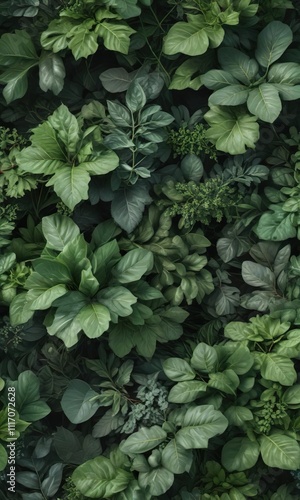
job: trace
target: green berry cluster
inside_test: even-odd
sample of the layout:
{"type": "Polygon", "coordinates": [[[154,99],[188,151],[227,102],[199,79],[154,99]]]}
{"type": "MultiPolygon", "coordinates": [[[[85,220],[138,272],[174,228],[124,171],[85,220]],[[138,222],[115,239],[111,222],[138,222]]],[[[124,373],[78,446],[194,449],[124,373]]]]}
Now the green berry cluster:
{"type": "Polygon", "coordinates": [[[68,477],[65,482],[63,486],[64,494],[61,500],[85,500],[86,497],[81,494],[76,487],[71,478],[72,477],[68,477]]]}
{"type": "Polygon", "coordinates": [[[68,217],[72,215],[73,213],[74,212],[61,201],[59,201],[56,205],[56,209],[58,214],[68,216],[68,217]]]}
{"type": "Polygon", "coordinates": [[[152,425],[161,425],[165,419],[165,413],[168,407],[168,400],[167,402],[168,393],[167,389],[159,382],[155,380],[151,380],[146,386],[140,386],[137,391],[137,398],[140,402],[132,405],[127,417],[127,420],[122,429],[122,432],[127,433],[131,433],[135,431],[136,427],[140,424],[149,427],[152,425]]]}
{"type": "Polygon", "coordinates": [[[181,219],[179,227],[193,227],[198,221],[208,226],[213,218],[219,223],[225,216],[229,222],[231,218],[228,209],[237,205],[240,199],[240,197],[235,188],[228,185],[219,177],[215,177],[206,180],[205,182],[198,184],[192,181],[188,183],[176,183],[175,188],[178,193],[182,195],[182,201],[176,202],[166,212],[171,216],[181,215],[181,219]]]}
{"type": "Polygon", "coordinates": [[[1,327],[0,325],[0,349],[7,353],[10,348],[14,348],[18,346],[22,342],[24,338],[24,334],[21,326],[17,326],[13,327],[9,323],[7,319],[1,327]]]}
{"type": "Polygon", "coordinates": [[[202,151],[212,159],[216,160],[217,157],[215,147],[210,143],[206,137],[206,130],[203,124],[198,123],[191,129],[188,128],[186,124],[177,130],[172,130],[169,134],[168,143],[172,146],[173,154],[174,158],[183,156],[187,154],[192,154],[199,155],[202,151]]]}
{"type": "Polygon", "coordinates": [[[287,411],[286,413],[287,406],[281,402],[267,401],[261,409],[255,412],[254,419],[257,429],[260,433],[267,434],[269,433],[274,425],[280,425],[283,418],[287,416],[287,411]]]}

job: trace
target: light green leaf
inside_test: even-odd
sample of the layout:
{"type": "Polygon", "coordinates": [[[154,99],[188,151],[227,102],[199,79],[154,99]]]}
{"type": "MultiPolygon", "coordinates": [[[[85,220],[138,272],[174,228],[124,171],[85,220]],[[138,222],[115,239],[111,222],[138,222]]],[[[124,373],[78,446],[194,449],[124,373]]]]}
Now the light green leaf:
{"type": "Polygon", "coordinates": [[[48,122],[44,122],[34,129],[32,130],[33,134],[30,138],[32,145],[24,149],[19,153],[17,155],[17,160],[22,170],[37,174],[41,173],[47,175],[53,174],[61,167],[65,167],[68,160],[67,159],[66,154],[62,147],[58,142],[55,130],[52,128],[48,122]]]}
{"type": "Polygon", "coordinates": [[[104,41],[104,45],[106,48],[115,52],[119,52],[123,54],[127,54],[129,49],[130,41],[130,36],[136,31],[127,25],[122,23],[115,24],[110,22],[103,21],[97,26],[96,31],[98,35],[102,37],[104,41]]]}
{"type": "Polygon", "coordinates": [[[231,75],[231,79],[233,77],[248,86],[252,81],[256,79],[259,69],[259,67],[256,61],[237,49],[230,47],[223,47],[218,50],[218,58],[223,70],[231,75]]]}
{"type": "Polygon", "coordinates": [[[96,338],[101,336],[108,329],[110,320],[110,314],[108,308],[100,304],[95,303],[91,303],[91,304],[84,306],[79,313],[78,316],[81,326],[86,335],[90,338],[96,338]]]}
{"type": "Polygon", "coordinates": [[[78,316],[79,311],[87,304],[88,298],[81,293],[76,291],[69,292],[64,297],[60,299],[60,304],[55,312],[53,321],[51,325],[47,325],[47,332],[51,335],[55,335],[62,340],[67,348],[71,347],[78,342],[78,335],[82,328],[78,316]]]}
{"type": "Polygon", "coordinates": [[[192,56],[200,55],[205,53],[209,46],[209,38],[204,28],[200,25],[183,22],[179,22],[171,27],[164,39],[163,48],[163,52],[168,55],[171,55],[181,53],[192,56]]]}
{"type": "Polygon", "coordinates": [[[210,126],[206,133],[206,136],[216,147],[219,151],[227,152],[232,155],[246,153],[246,147],[254,149],[255,144],[259,137],[259,127],[256,117],[249,115],[243,107],[230,108],[226,107],[212,106],[210,110],[203,116],[210,126]]]}
{"type": "Polygon", "coordinates": [[[282,385],[287,386],[292,386],[296,382],[297,378],[297,374],[295,370],[293,361],[285,356],[279,355],[275,353],[268,353],[265,357],[261,367],[261,374],[265,379],[275,381],[273,382],[278,382],[282,385]]]}
{"type": "Polygon", "coordinates": [[[173,381],[180,382],[194,379],[196,374],[194,370],[191,367],[188,362],[180,358],[169,358],[163,361],[163,369],[167,377],[173,381]]]}
{"type": "Polygon", "coordinates": [[[6,33],[1,36],[0,43],[0,66],[11,66],[15,64],[18,65],[20,62],[36,60],[39,59],[30,35],[24,30],[16,30],[15,33],[6,33]]]}
{"type": "Polygon", "coordinates": [[[72,480],[75,485],[77,490],[89,498],[93,498],[97,499],[102,498],[110,498],[122,491],[125,490],[132,478],[132,474],[120,468],[114,467],[109,459],[103,456],[100,456],[88,461],[76,468],[72,475],[72,480]]]}
{"type": "Polygon", "coordinates": [[[168,401],[172,403],[188,403],[194,401],[203,395],[206,390],[207,386],[205,382],[194,380],[180,382],[173,386],[169,393],[168,397],[168,401]]]}
{"type": "Polygon", "coordinates": [[[278,91],[274,85],[267,83],[263,83],[258,87],[250,91],[249,96],[247,100],[247,104],[249,111],[263,121],[269,123],[273,123],[278,117],[282,108],[281,101],[279,97],[278,91]]]}
{"type": "Polygon", "coordinates": [[[278,21],[272,21],[258,34],[257,47],[255,54],[257,60],[262,67],[267,68],[274,62],[279,59],[288,47],[293,42],[293,34],[291,29],[288,25],[278,21]]]}
{"type": "Polygon", "coordinates": [[[216,350],[213,347],[201,342],[197,346],[194,350],[191,360],[191,366],[195,369],[205,373],[211,373],[216,367],[218,359],[216,350]]]}
{"type": "Polygon", "coordinates": [[[176,442],[186,449],[196,449],[207,448],[209,439],[224,432],[228,424],[227,420],[221,412],[215,410],[213,406],[209,405],[205,406],[198,406],[187,409],[183,419],[182,428],[176,433],[175,438],[176,442]]]}
{"type": "Polygon", "coordinates": [[[116,280],[120,283],[130,283],[139,280],[148,271],[152,270],[153,264],[153,255],[150,251],[142,249],[134,249],[126,253],[116,265],[113,269],[113,274],[116,280]]]}
{"type": "Polygon", "coordinates": [[[79,228],[72,219],[66,216],[56,214],[48,216],[42,218],[42,227],[43,233],[47,241],[47,245],[48,247],[59,251],[63,250],[66,244],[71,241],[80,234],[79,228]]]}
{"type": "Polygon", "coordinates": [[[29,308],[29,303],[27,299],[27,292],[23,292],[16,295],[10,304],[10,322],[12,326],[16,326],[27,322],[33,315],[34,311],[29,308]]]}
{"type": "Polygon", "coordinates": [[[279,63],[272,65],[268,73],[267,79],[269,83],[284,84],[291,85],[295,85],[300,83],[300,64],[292,62],[285,63],[279,63]]]}
{"type": "Polygon", "coordinates": [[[85,168],[89,174],[94,175],[101,175],[106,174],[114,170],[118,167],[119,163],[119,159],[117,155],[114,151],[104,150],[96,154],[91,161],[87,161],[81,162],[81,166],[85,168]]]}
{"type": "Polygon", "coordinates": [[[96,412],[99,407],[99,404],[96,400],[98,393],[91,389],[91,387],[84,381],[77,379],[72,379],[62,397],[61,402],[61,406],[63,411],[69,420],[74,424],[82,423],[90,419],[96,412]]]}
{"type": "Polygon", "coordinates": [[[52,20],[45,31],[42,32],[40,40],[42,47],[47,50],[56,53],[67,48],[69,41],[70,37],[70,33],[73,27],[78,25],[81,22],[75,19],[62,17],[62,18],[52,20]]]}
{"type": "Polygon", "coordinates": [[[47,186],[53,186],[56,193],[61,199],[67,207],[73,210],[80,201],[88,199],[88,187],[90,179],[90,176],[86,170],[81,165],[74,167],[66,166],[63,168],[59,169],[49,181],[48,180],[47,186]]]}
{"type": "Polygon", "coordinates": [[[64,79],[66,74],[64,65],[63,61],[61,57],[51,52],[44,52],[39,62],[39,84],[41,89],[45,92],[51,90],[56,96],[62,91],[64,84],[64,79]]]}
{"type": "Polygon", "coordinates": [[[131,314],[133,310],[131,306],[137,302],[137,298],[127,289],[121,286],[113,286],[115,287],[106,288],[100,291],[97,295],[97,300],[108,308],[110,312],[118,316],[125,317],[131,314]]]}
{"type": "Polygon", "coordinates": [[[280,84],[274,83],[273,85],[276,89],[278,91],[279,95],[283,100],[290,101],[295,100],[300,98],[300,85],[296,85],[294,86],[286,84],[280,84]]]}
{"type": "Polygon", "coordinates": [[[72,36],[68,46],[71,51],[76,61],[77,60],[83,57],[86,58],[91,55],[95,53],[98,49],[97,36],[96,32],[90,31],[89,27],[85,27],[81,26],[80,29],[76,29],[73,33],[71,32],[72,36]]]}
{"type": "Polygon", "coordinates": [[[244,407],[240,406],[230,406],[224,413],[224,414],[228,421],[229,425],[238,426],[243,426],[244,422],[251,421],[254,417],[252,413],[249,408],[244,407]]]}
{"type": "Polygon", "coordinates": [[[226,87],[225,87],[215,91],[209,98],[209,106],[214,105],[233,106],[243,104],[246,102],[249,94],[249,90],[245,86],[241,85],[231,85],[226,87]]]}
{"type": "Polygon", "coordinates": [[[172,472],[163,467],[159,467],[155,469],[148,472],[140,472],[138,480],[139,480],[139,485],[143,488],[149,488],[150,493],[155,497],[160,496],[167,492],[172,485],[174,481],[174,476],[172,472]]]}
{"type": "Polygon", "coordinates": [[[56,299],[62,296],[67,293],[67,289],[65,285],[61,284],[58,284],[54,286],[50,287],[45,284],[45,286],[37,287],[32,289],[28,291],[27,295],[27,299],[29,303],[30,310],[45,310],[49,308],[56,299]]]}
{"type": "Polygon", "coordinates": [[[154,448],[164,441],[166,440],[167,434],[162,428],[157,425],[148,428],[143,426],[139,431],[135,432],[129,436],[126,440],[122,442],[120,446],[120,450],[124,453],[144,453],[154,448]]]}
{"type": "Polygon", "coordinates": [[[300,447],[296,440],[279,432],[274,432],[268,436],[264,435],[261,439],[261,452],[262,458],[265,464],[270,467],[274,467],[285,470],[296,470],[300,468],[300,447]]]}
{"type": "Polygon", "coordinates": [[[252,468],[256,463],[259,457],[260,453],[260,449],[259,445],[256,441],[252,441],[247,437],[237,437],[230,440],[223,446],[222,453],[221,461],[223,466],[230,472],[239,471],[243,471],[252,468]]]}
{"type": "Polygon", "coordinates": [[[177,443],[175,439],[172,439],[166,446],[162,451],[161,462],[163,466],[170,471],[175,474],[182,474],[189,471],[192,465],[193,459],[193,454],[191,450],[187,450],[177,443]]]}
{"type": "Polygon", "coordinates": [[[235,395],[237,389],[239,385],[239,378],[235,372],[231,369],[227,369],[222,372],[210,373],[209,378],[208,386],[218,390],[226,394],[235,395]]]}
{"type": "Polygon", "coordinates": [[[208,88],[212,90],[218,90],[223,88],[227,86],[238,84],[238,82],[230,72],[222,70],[211,70],[201,76],[201,82],[208,88]]]}

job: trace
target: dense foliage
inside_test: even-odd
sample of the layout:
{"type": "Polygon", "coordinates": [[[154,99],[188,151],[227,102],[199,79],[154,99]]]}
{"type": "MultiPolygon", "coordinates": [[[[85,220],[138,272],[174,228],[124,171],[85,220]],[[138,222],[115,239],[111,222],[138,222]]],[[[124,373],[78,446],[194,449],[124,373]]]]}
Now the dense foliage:
{"type": "Polygon", "coordinates": [[[300,226],[300,1],[282,0],[2,0],[0,12],[0,262],[0,440],[1,500],[84,500],[89,498],[120,500],[242,500],[248,498],[298,500],[300,489],[300,226]],[[9,426],[10,391],[15,391],[16,489],[8,490],[9,426]]]}

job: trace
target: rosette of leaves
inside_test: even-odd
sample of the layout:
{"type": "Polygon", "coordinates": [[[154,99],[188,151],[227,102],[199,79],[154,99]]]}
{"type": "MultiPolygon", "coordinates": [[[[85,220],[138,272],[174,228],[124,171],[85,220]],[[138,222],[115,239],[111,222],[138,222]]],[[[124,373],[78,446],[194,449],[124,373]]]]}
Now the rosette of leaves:
{"type": "Polygon", "coordinates": [[[204,85],[214,91],[209,99],[210,111],[204,116],[212,128],[206,133],[218,149],[233,154],[244,152],[243,144],[253,148],[258,138],[257,129],[254,129],[254,123],[247,114],[247,110],[256,118],[268,123],[273,123],[278,117],[282,109],[281,100],[291,101],[300,98],[300,89],[299,64],[295,62],[286,62],[274,64],[282,56],[293,40],[292,30],[289,26],[279,21],[273,21],[264,28],[259,34],[254,59],[239,50],[227,47],[219,48],[218,57],[222,69],[209,71],[201,77],[204,85]],[[222,115],[229,115],[226,125],[220,123],[222,115]],[[240,115],[242,122],[239,128],[233,123],[240,115]],[[242,141],[238,146],[238,139],[242,141]],[[217,126],[219,131],[219,137],[217,133],[217,126]],[[233,120],[228,120],[231,115],[233,120]],[[218,122],[217,115],[219,115],[219,125],[218,122]],[[230,130],[232,137],[228,135],[230,130]],[[236,110],[232,106],[237,106],[236,110]]]}
{"type": "Polygon", "coordinates": [[[205,267],[207,263],[207,257],[203,255],[211,244],[200,229],[189,232],[182,231],[178,234],[173,225],[171,217],[165,211],[154,205],[151,205],[138,228],[128,239],[121,239],[120,244],[121,248],[128,249],[139,247],[152,252],[155,264],[151,273],[157,275],[151,278],[151,285],[161,291],[167,300],[173,305],[179,306],[184,300],[190,305],[195,299],[200,304],[206,294],[210,294],[213,289],[212,277],[210,273],[205,267]]]}
{"type": "Polygon", "coordinates": [[[99,46],[98,37],[102,40],[105,48],[112,51],[119,52],[123,54],[127,54],[129,49],[130,37],[136,31],[128,25],[125,19],[139,16],[141,9],[137,4],[137,0],[127,0],[123,2],[115,2],[111,0],[70,0],[67,6],[62,8],[59,13],[59,18],[51,21],[48,27],[41,35],[41,44],[44,49],[57,53],[67,48],[71,50],[74,58],[77,60],[83,57],[86,58],[96,52],[99,46]]]}
{"type": "Polygon", "coordinates": [[[244,2],[238,0],[233,2],[226,0],[218,0],[211,2],[206,0],[201,2],[194,0],[189,0],[183,6],[187,21],[181,21],[174,24],[170,29],[164,39],[163,50],[165,54],[170,55],[181,53],[191,56],[197,56],[205,53],[209,47],[214,48],[218,47],[222,43],[225,33],[223,25],[237,25],[239,22],[239,16],[241,12],[245,17],[255,15],[258,7],[258,4],[251,4],[251,0],[244,2]]]}
{"type": "Polygon", "coordinates": [[[158,74],[153,80],[151,74],[142,74],[130,84],[125,96],[125,105],[118,101],[107,101],[109,118],[115,127],[104,139],[104,145],[115,151],[119,159],[119,166],[107,180],[105,184],[92,186],[90,197],[92,204],[98,203],[99,198],[105,201],[111,201],[111,213],[116,223],[129,233],[133,231],[141,220],[145,206],[153,200],[148,193],[153,182],[151,177],[162,161],[166,161],[170,153],[170,148],[166,143],[168,135],[166,128],[174,119],[172,115],[163,111],[160,105],[146,105],[148,99],[153,99],[161,85],[161,80],[158,74]]]}
{"type": "Polygon", "coordinates": [[[61,105],[47,120],[34,129],[31,138],[31,145],[16,154],[16,157],[20,170],[34,174],[50,177],[46,186],[51,186],[67,207],[72,210],[80,201],[88,199],[88,189],[91,175],[103,175],[115,169],[118,165],[118,158],[116,154],[103,146],[97,125],[83,129],[83,117],[76,118],[65,105],[61,105]]]}
{"type": "Polygon", "coordinates": [[[0,303],[2,304],[9,305],[12,300],[16,295],[18,290],[22,290],[26,280],[29,275],[31,271],[29,267],[24,263],[16,263],[16,255],[12,252],[0,255],[0,303]]]}
{"type": "Polygon", "coordinates": [[[48,243],[39,258],[33,261],[33,271],[25,283],[24,288],[29,291],[18,294],[13,300],[10,306],[10,318],[13,325],[22,324],[32,317],[36,310],[49,311],[44,321],[49,335],[55,335],[63,341],[68,348],[77,343],[79,335],[82,331],[91,339],[100,337],[103,333],[109,330],[109,340],[111,348],[118,354],[125,355],[135,346],[140,354],[150,358],[155,353],[156,341],[163,342],[179,338],[182,333],[181,324],[189,314],[178,307],[170,307],[165,301],[160,291],[150,286],[142,277],[153,269],[153,256],[150,250],[136,248],[121,256],[119,245],[114,237],[119,232],[112,222],[100,224],[93,233],[92,241],[89,245],[80,233],[77,225],[67,216],[54,215],[43,218],[42,223],[43,233],[48,243]],[[151,301],[157,299],[153,307],[151,301]],[[126,322],[120,318],[127,318],[126,322]]]}
{"type": "Polygon", "coordinates": [[[193,450],[204,449],[208,447],[209,439],[224,432],[227,426],[227,419],[211,405],[205,405],[178,409],[172,411],[162,426],[141,427],[138,431],[132,434],[113,451],[105,453],[105,456],[98,457],[83,464],[74,471],[72,479],[79,491],[85,495],[101,496],[112,499],[119,492],[126,494],[132,494],[132,488],[137,486],[144,498],[162,495],[170,489],[177,476],[190,471],[193,459],[193,450]],[[104,471],[109,471],[110,480],[104,479],[108,476],[104,471]]]}

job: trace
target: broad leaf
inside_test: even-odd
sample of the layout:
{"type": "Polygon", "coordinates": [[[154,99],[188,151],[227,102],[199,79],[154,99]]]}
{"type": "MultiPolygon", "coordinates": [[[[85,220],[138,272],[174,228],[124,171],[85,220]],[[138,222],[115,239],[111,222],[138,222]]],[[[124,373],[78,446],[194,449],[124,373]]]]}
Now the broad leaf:
{"type": "Polygon", "coordinates": [[[254,148],[255,144],[259,137],[259,126],[255,117],[248,114],[243,107],[231,108],[224,108],[217,106],[212,106],[210,110],[203,116],[210,126],[206,134],[207,138],[213,142],[218,150],[228,153],[232,155],[245,153],[246,147],[254,148]]]}
{"type": "Polygon", "coordinates": [[[204,382],[196,380],[191,380],[177,383],[169,392],[168,401],[172,403],[188,403],[194,401],[203,395],[208,385],[204,382]]]}
{"type": "Polygon", "coordinates": [[[120,448],[123,453],[144,453],[154,448],[164,441],[166,440],[167,434],[162,428],[157,425],[148,428],[142,427],[139,431],[135,432],[129,436],[126,440],[121,443],[120,448]]]}
{"type": "Polygon", "coordinates": [[[59,251],[63,250],[65,246],[68,242],[73,240],[80,233],[79,228],[69,217],[57,214],[56,214],[42,218],[42,227],[43,233],[47,241],[47,245],[48,247],[59,251]]]}
{"type": "Polygon", "coordinates": [[[85,334],[90,338],[96,338],[101,336],[108,329],[110,320],[110,313],[107,307],[103,305],[94,302],[90,304],[85,306],[81,310],[78,315],[78,319],[85,334]]]}
{"type": "Polygon", "coordinates": [[[153,264],[153,255],[150,251],[142,249],[135,249],[126,253],[114,268],[113,270],[113,274],[119,283],[130,283],[139,280],[147,272],[152,270],[153,264]]]}
{"type": "Polygon", "coordinates": [[[163,363],[163,369],[167,377],[173,381],[180,382],[189,380],[193,380],[195,377],[195,371],[191,367],[188,362],[180,358],[167,358],[163,363]]]}
{"type": "Polygon", "coordinates": [[[250,285],[256,287],[260,287],[266,290],[275,290],[275,276],[273,272],[267,267],[260,264],[249,261],[244,261],[242,265],[242,276],[245,282],[250,285]]]}
{"type": "Polygon", "coordinates": [[[194,348],[193,354],[191,360],[191,366],[195,369],[205,373],[211,373],[216,367],[218,359],[217,357],[217,353],[214,347],[208,345],[204,343],[199,343],[195,349],[194,348]]]}
{"type": "Polygon", "coordinates": [[[70,421],[75,424],[84,422],[90,419],[95,413],[99,407],[99,405],[96,400],[98,393],[92,390],[90,386],[84,381],[77,379],[73,379],[69,384],[61,399],[62,410],[70,421]]]}
{"type": "Polygon", "coordinates": [[[256,463],[259,457],[260,453],[260,449],[259,445],[256,441],[252,441],[247,437],[236,437],[227,442],[223,447],[222,452],[222,465],[230,472],[239,471],[243,471],[252,468],[256,463]]]}
{"type": "Polygon", "coordinates": [[[164,54],[171,55],[181,53],[192,56],[200,55],[205,53],[209,46],[209,38],[204,28],[196,24],[183,22],[179,22],[171,27],[164,39],[163,50],[164,54]]]}
{"type": "Polygon", "coordinates": [[[262,67],[267,68],[274,62],[279,59],[292,42],[293,38],[293,34],[291,28],[287,25],[279,21],[272,21],[258,34],[257,47],[255,54],[257,60],[262,67]]]}
{"type": "Polygon", "coordinates": [[[88,199],[88,187],[90,179],[90,176],[83,166],[79,165],[80,166],[73,167],[66,165],[65,168],[60,168],[48,182],[46,186],[53,186],[56,193],[61,199],[67,207],[73,210],[80,201],[88,199]]]}
{"type": "Polygon", "coordinates": [[[254,82],[259,71],[259,67],[256,61],[240,51],[234,48],[230,47],[225,47],[218,50],[218,58],[223,70],[231,75],[231,77],[235,78],[246,85],[249,85],[254,79],[254,82]]]}
{"type": "Polygon", "coordinates": [[[189,471],[192,465],[193,455],[191,450],[187,450],[177,443],[175,439],[172,439],[166,446],[163,450],[161,459],[163,467],[175,474],[182,474],[189,471]]]}
{"type": "Polygon", "coordinates": [[[149,488],[150,493],[155,497],[160,496],[167,492],[172,485],[174,481],[174,474],[167,469],[163,467],[159,467],[155,469],[148,472],[139,472],[139,483],[142,488],[149,488]]]}
{"type": "Polygon", "coordinates": [[[261,367],[261,372],[262,376],[268,380],[271,380],[285,386],[292,386],[296,382],[297,378],[297,374],[294,367],[293,361],[290,359],[281,355],[274,353],[268,353],[265,357],[261,367]]]}
{"type": "Polygon", "coordinates": [[[228,425],[227,420],[222,414],[221,412],[215,410],[214,407],[209,405],[210,406],[197,406],[193,408],[189,408],[186,412],[183,420],[182,427],[176,434],[175,437],[176,442],[186,449],[192,449],[207,448],[209,439],[224,432],[228,425]]]}
{"type": "Polygon", "coordinates": [[[278,117],[281,111],[282,107],[278,92],[274,85],[267,83],[263,83],[258,87],[250,91],[249,96],[247,100],[247,104],[249,111],[263,121],[269,123],[273,123],[278,117]]]}
{"type": "Polygon", "coordinates": [[[261,439],[261,453],[264,463],[269,467],[274,467],[285,470],[296,470],[300,468],[300,448],[298,442],[291,437],[278,432],[274,432],[268,436],[264,435],[261,439]]]}
{"type": "Polygon", "coordinates": [[[127,486],[132,478],[132,474],[120,468],[114,467],[109,459],[103,456],[100,456],[88,461],[76,468],[72,475],[72,481],[75,485],[78,491],[89,498],[109,498],[126,489],[127,486]]]}
{"type": "Polygon", "coordinates": [[[39,62],[39,84],[41,89],[45,92],[51,90],[56,96],[62,91],[64,84],[64,79],[66,74],[64,65],[63,61],[61,57],[51,52],[45,52],[39,62]]]}

